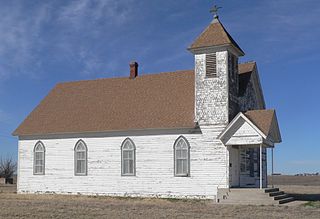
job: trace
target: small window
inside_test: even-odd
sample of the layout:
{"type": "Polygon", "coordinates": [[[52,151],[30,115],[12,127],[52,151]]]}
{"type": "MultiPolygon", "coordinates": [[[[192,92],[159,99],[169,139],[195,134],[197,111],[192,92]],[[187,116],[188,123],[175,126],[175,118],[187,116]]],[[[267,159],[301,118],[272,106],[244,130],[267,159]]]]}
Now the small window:
{"type": "Polygon", "coordinates": [[[44,175],[45,173],[45,148],[42,142],[39,142],[35,145],[34,150],[34,175],[44,175]]]}
{"type": "Polygon", "coordinates": [[[74,157],[75,155],[75,175],[87,175],[87,147],[85,143],[81,140],[79,141],[78,141],[76,145],[74,151],[75,149],[74,157]]]}
{"type": "Polygon", "coordinates": [[[121,149],[122,163],[122,175],[125,176],[135,176],[135,146],[132,140],[128,138],[122,143],[121,149]]]}
{"type": "Polygon", "coordinates": [[[207,54],[206,57],[206,77],[211,78],[219,76],[217,75],[216,60],[216,53],[211,53],[213,54],[207,54]]]}
{"type": "Polygon", "coordinates": [[[183,137],[181,135],[176,141],[174,145],[174,162],[175,172],[175,176],[189,176],[190,174],[190,149],[188,141],[183,137]]]}

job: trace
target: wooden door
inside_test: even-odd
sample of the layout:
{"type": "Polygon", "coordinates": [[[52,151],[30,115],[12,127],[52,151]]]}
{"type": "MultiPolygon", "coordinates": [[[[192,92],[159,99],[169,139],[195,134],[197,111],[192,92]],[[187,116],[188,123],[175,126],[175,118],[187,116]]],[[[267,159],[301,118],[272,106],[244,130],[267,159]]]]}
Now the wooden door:
{"type": "Polygon", "coordinates": [[[229,159],[229,181],[231,187],[239,187],[240,185],[239,176],[240,178],[239,174],[240,170],[239,172],[239,149],[235,148],[231,148],[229,154],[230,152],[229,159]]]}

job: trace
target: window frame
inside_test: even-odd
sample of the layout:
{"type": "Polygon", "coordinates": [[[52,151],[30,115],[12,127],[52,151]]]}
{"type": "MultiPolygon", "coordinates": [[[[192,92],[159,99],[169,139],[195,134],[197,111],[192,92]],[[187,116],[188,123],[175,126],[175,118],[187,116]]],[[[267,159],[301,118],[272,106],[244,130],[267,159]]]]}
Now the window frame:
{"type": "Polygon", "coordinates": [[[132,139],[128,138],[127,138],[122,142],[121,147],[121,176],[136,176],[136,147],[132,139]],[[133,148],[134,149],[128,150],[124,150],[127,151],[132,151],[133,153],[133,173],[124,173],[124,160],[123,153],[124,149],[123,148],[127,141],[128,141],[132,144],[133,148]]]}
{"type": "Polygon", "coordinates": [[[191,148],[189,143],[187,139],[183,136],[180,136],[175,140],[173,148],[174,156],[174,176],[177,177],[189,177],[191,176],[190,171],[190,148],[191,148]],[[177,145],[180,140],[182,140],[186,143],[187,149],[187,153],[188,157],[187,158],[187,165],[188,165],[187,169],[187,173],[179,174],[177,172],[177,167],[176,148],[177,145]]]}
{"type": "MultiPolygon", "coordinates": [[[[43,143],[44,142],[39,141],[35,144],[33,152],[33,175],[45,175],[45,155],[46,149],[43,143]],[[40,172],[36,172],[36,153],[40,153],[39,152],[43,153],[43,164],[41,166],[42,166],[42,170],[44,171],[40,172]],[[42,149],[42,151],[36,151],[37,148],[39,144],[41,145],[42,149]]],[[[39,166],[41,165],[37,165],[39,166]]]]}
{"type": "Polygon", "coordinates": [[[88,174],[88,148],[85,142],[81,139],[75,144],[74,151],[74,175],[77,176],[87,176],[88,174]],[[84,151],[85,153],[85,172],[83,173],[78,173],[77,170],[77,160],[78,162],[77,156],[77,152],[82,152],[84,151]],[[81,142],[84,145],[85,149],[86,150],[77,150],[77,146],[78,147],[81,142]]]}

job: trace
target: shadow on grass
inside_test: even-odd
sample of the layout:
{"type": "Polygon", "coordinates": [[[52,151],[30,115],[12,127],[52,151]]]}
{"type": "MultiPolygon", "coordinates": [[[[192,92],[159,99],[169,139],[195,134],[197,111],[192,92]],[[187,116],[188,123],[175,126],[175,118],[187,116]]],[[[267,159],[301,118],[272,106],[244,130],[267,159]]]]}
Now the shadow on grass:
{"type": "Polygon", "coordinates": [[[301,201],[320,201],[320,194],[301,194],[287,193],[288,195],[292,197],[296,200],[301,201]]]}

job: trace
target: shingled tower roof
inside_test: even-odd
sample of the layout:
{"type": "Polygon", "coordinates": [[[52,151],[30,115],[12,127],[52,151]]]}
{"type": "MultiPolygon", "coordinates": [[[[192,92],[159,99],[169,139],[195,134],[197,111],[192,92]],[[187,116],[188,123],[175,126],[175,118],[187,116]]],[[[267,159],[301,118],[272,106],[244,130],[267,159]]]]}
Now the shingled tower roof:
{"type": "Polygon", "coordinates": [[[242,55],[244,55],[244,52],[231,36],[226,30],[218,18],[215,18],[211,23],[201,34],[191,45],[188,49],[191,50],[204,48],[208,47],[223,46],[232,46],[242,55]]]}

